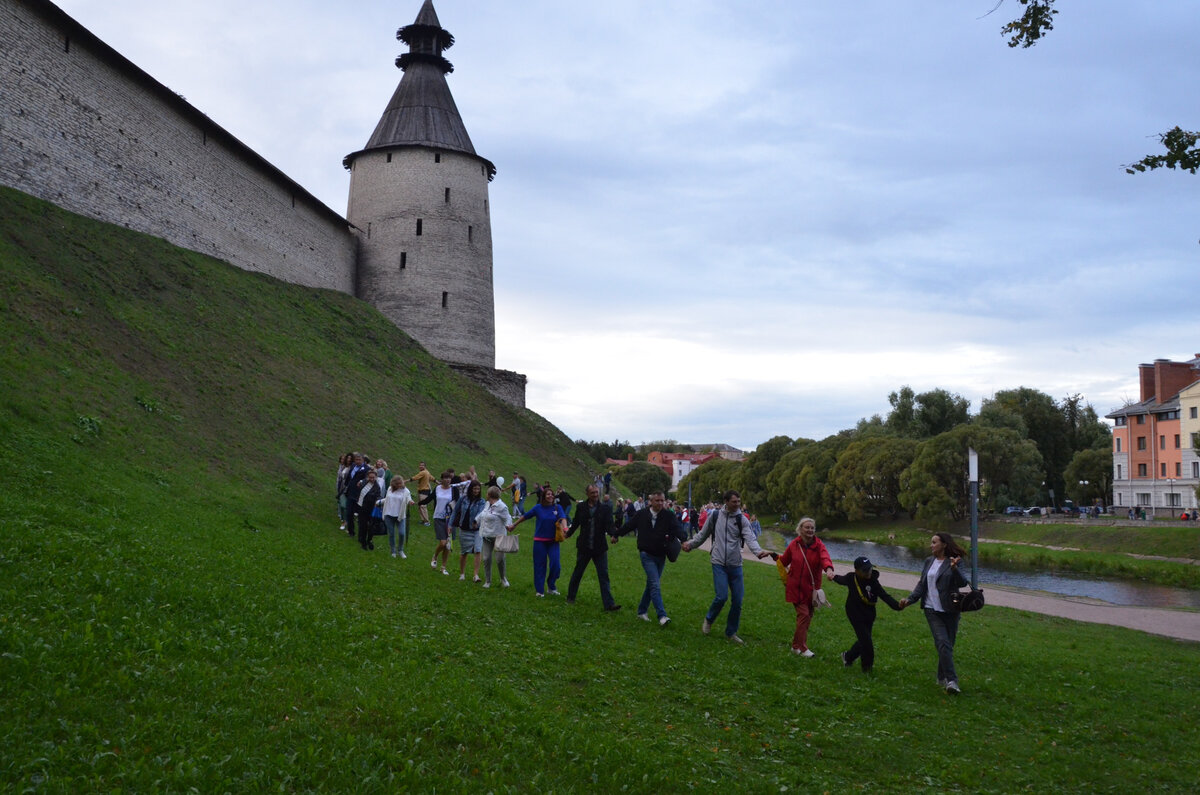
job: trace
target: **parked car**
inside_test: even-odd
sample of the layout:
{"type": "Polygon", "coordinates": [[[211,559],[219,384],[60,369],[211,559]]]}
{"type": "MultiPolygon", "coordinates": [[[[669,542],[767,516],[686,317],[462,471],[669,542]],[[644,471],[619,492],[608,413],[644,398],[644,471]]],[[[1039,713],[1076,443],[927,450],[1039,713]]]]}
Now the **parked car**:
{"type": "Polygon", "coordinates": [[[1024,514],[1024,509],[1018,506],[1009,506],[1005,508],[1004,513],[1007,516],[1020,516],[1024,514]]]}
{"type": "Polygon", "coordinates": [[[1030,507],[1024,510],[1023,514],[1026,516],[1039,516],[1043,515],[1043,511],[1041,507],[1033,506],[1035,507],[1030,507]]]}

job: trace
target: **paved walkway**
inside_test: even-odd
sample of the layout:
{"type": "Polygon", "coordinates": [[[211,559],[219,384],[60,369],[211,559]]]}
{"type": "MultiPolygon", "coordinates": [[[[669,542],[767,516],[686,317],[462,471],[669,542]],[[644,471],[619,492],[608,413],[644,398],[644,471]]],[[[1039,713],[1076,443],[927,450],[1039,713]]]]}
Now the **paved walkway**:
{"type": "MultiPolygon", "coordinates": [[[[993,586],[985,582],[980,585],[985,591],[986,605],[1012,608],[1080,621],[1124,627],[1192,642],[1200,642],[1200,611],[1166,608],[1124,607],[1093,600],[1051,595],[1007,587],[993,586]]],[[[880,582],[893,593],[905,595],[911,591],[919,578],[918,574],[880,569],[880,582]]],[[[841,573],[851,568],[851,561],[835,561],[835,571],[841,573]]],[[[758,560],[744,549],[743,556],[749,560],[758,560]]],[[[774,565],[770,557],[758,562],[774,565]]]]}

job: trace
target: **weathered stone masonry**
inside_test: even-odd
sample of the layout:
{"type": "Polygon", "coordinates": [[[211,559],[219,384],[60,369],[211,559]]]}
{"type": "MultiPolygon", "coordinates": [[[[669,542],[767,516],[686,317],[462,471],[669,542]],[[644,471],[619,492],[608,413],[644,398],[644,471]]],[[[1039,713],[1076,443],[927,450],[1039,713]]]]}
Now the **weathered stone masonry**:
{"type": "MultiPolygon", "coordinates": [[[[0,0],[0,182],[76,212],[163,238],[168,241],[292,283],[336,290],[366,299],[435,354],[507,402],[523,407],[525,377],[494,369],[494,308],[491,290],[491,238],[485,179],[468,178],[479,166],[474,160],[457,175],[462,154],[447,152],[447,164],[421,198],[428,205],[397,209],[396,199],[418,185],[411,179],[377,183],[390,205],[380,212],[358,210],[383,222],[385,239],[390,225],[428,219],[430,234],[414,241],[408,229],[393,251],[375,239],[376,229],[358,229],[217,124],[45,0],[0,0]],[[399,266],[401,255],[413,256],[416,269],[406,275],[399,266]],[[460,235],[467,243],[461,261],[452,249],[460,235]],[[430,268],[448,268],[434,279],[430,268]]],[[[420,152],[439,157],[435,149],[403,148],[393,151],[397,167],[420,152]]],[[[397,174],[385,153],[373,153],[358,166],[378,158],[384,174],[397,174]]]]}
{"type": "Polygon", "coordinates": [[[160,237],[179,245],[294,283],[355,293],[356,241],[348,222],[174,93],[132,64],[50,3],[31,0],[0,0],[3,46],[0,50],[0,181],[75,212],[160,237]]]}

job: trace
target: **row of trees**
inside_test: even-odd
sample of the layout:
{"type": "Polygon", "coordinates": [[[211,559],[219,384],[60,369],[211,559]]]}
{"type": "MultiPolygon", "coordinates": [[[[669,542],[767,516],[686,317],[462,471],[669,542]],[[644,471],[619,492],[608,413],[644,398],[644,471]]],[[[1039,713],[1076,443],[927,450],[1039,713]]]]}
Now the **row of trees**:
{"type": "Polygon", "coordinates": [[[707,501],[727,488],[737,488],[752,510],[814,516],[822,520],[908,514],[934,527],[964,516],[968,506],[967,449],[974,448],[980,455],[980,495],[984,509],[995,510],[1010,504],[1026,506],[1069,497],[1079,502],[1107,501],[1111,480],[1111,431],[1078,394],[1058,401],[1043,392],[1025,387],[998,392],[971,416],[967,399],[939,388],[918,394],[906,386],[888,396],[892,408],[886,417],[877,415],[820,441],[777,436],[763,443],[741,463],[717,459],[688,474],[677,490],[682,496],[690,486],[694,501],[707,501]]]}

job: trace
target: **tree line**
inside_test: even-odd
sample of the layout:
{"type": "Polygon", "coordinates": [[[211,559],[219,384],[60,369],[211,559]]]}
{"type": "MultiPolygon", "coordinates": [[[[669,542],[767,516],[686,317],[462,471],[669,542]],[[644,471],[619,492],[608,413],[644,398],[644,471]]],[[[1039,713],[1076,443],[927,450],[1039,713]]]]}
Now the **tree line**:
{"type": "Polygon", "coordinates": [[[980,456],[980,499],[983,510],[999,510],[1008,504],[1026,506],[1070,498],[1079,503],[1108,502],[1111,485],[1111,430],[1078,394],[1059,400],[1028,386],[997,392],[972,416],[968,399],[940,388],[917,394],[907,385],[889,395],[890,411],[820,440],[777,436],[765,442],[741,462],[720,459],[704,464],[685,477],[676,490],[681,499],[690,487],[694,502],[705,502],[729,488],[737,488],[752,511],[812,516],[822,521],[908,515],[935,528],[964,517],[968,509],[967,450],[973,447],[980,456]]]}

